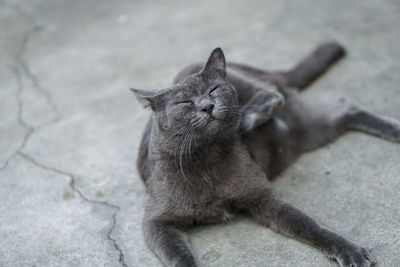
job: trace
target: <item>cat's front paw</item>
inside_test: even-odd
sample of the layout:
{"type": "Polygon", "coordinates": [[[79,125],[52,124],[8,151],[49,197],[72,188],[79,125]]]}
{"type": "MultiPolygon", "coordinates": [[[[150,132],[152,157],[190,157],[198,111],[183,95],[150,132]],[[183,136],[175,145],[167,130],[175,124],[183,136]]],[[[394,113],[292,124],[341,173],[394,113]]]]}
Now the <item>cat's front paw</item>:
{"type": "Polygon", "coordinates": [[[174,263],[170,266],[177,267],[197,267],[197,264],[196,264],[194,259],[192,255],[186,255],[181,257],[174,263]]]}
{"type": "Polygon", "coordinates": [[[278,93],[262,95],[254,99],[244,106],[241,111],[241,120],[239,130],[242,133],[247,133],[253,130],[260,125],[265,123],[271,119],[276,111],[280,109],[284,105],[285,101],[284,97],[278,93]]]}
{"type": "Polygon", "coordinates": [[[257,113],[251,112],[253,113],[246,113],[243,115],[242,116],[240,123],[239,131],[242,133],[247,133],[254,129],[256,125],[256,122],[259,116],[258,117],[257,113]]]}
{"type": "Polygon", "coordinates": [[[369,267],[375,265],[377,262],[375,258],[370,251],[364,248],[347,242],[336,245],[333,249],[323,251],[325,255],[330,259],[337,261],[341,267],[369,267]]]}
{"type": "Polygon", "coordinates": [[[393,124],[396,125],[392,128],[394,128],[392,132],[391,133],[391,139],[393,142],[400,143],[400,122],[397,120],[393,120],[393,124]]]}

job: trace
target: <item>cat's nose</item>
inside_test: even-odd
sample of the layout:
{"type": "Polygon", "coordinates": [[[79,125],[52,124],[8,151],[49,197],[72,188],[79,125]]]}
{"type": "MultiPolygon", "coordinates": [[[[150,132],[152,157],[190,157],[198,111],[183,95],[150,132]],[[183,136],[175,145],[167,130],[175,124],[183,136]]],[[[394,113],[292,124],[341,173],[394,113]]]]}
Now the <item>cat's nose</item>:
{"type": "Polygon", "coordinates": [[[207,112],[210,116],[214,107],[214,104],[210,103],[209,103],[207,104],[206,104],[201,107],[201,111],[206,112],[207,112]]]}

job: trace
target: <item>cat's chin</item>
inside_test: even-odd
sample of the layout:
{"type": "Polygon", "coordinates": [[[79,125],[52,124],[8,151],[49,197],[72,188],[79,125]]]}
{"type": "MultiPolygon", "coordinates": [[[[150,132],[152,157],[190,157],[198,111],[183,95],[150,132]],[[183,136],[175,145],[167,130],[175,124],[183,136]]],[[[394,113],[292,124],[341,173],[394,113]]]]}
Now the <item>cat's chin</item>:
{"type": "Polygon", "coordinates": [[[234,128],[236,128],[231,126],[233,125],[229,125],[229,127],[222,121],[218,119],[215,118],[211,120],[207,122],[207,123],[203,128],[205,132],[205,134],[209,137],[213,137],[224,135],[224,136],[229,135],[234,132],[234,128]]]}
{"type": "Polygon", "coordinates": [[[200,128],[203,133],[205,138],[209,139],[211,138],[212,139],[217,136],[229,134],[235,132],[235,127],[236,129],[234,122],[233,124],[234,119],[231,120],[223,116],[221,117],[213,116],[209,116],[211,117],[204,118],[198,128],[199,130],[200,128]]]}
{"type": "Polygon", "coordinates": [[[207,134],[208,135],[212,135],[219,132],[220,128],[221,128],[220,121],[217,119],[213,117],[210,117],[203,127],[203,128],[207,134]]]}

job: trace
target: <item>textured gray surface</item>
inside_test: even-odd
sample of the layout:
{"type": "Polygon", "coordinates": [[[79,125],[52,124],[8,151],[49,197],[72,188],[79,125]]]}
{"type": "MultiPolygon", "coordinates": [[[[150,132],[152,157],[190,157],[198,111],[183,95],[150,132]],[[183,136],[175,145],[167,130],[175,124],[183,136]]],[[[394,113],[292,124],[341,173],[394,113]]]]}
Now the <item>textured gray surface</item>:
{"type": "MultiPolygon", "coordinates": [[[[178,70],[188,63],[205,59],[214,47],[222,46],[229,61],[243,62],[270,69],[290,67],[322,40],[333,39],[340,42],[348,49],[349,55],[304,94],[306,101],[324,104],[345,97],[379,112],[400,119],[400,45],[400,4],[396,1],[332,1],[328,0],[296,1],[172,1],[77,1],[56,0],[3,1],[0,5],[0,199],[0,266],[160,266],[159,262],[143,243],[140,224],[145,200],[145,191],[135,170],[136,154],[142,130],[149,113],[141,109],[127,88],[131,86],[146,89],[168,86],[178,70]]],[[[284,197],[326,225],[372,249],[378,258],[381,266],[400,266],[398,255],[400,248],[400,146],[361,134],[348,134],[330,146],[304,156],[275,182],[276,188],[284,197]]],[[[317,250],[274,233],[245,218],[241,218],[229,224],[198,228],[191,231],[190,237],[200,263],[205,266],[336,266],[317,250]]]]}

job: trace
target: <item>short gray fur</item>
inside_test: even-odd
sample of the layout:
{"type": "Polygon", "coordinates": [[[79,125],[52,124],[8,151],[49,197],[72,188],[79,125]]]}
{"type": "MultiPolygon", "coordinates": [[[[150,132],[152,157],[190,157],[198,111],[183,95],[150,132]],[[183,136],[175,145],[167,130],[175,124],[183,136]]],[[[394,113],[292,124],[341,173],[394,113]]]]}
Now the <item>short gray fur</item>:
{"type": "Polygon", "coordinates": [[[191,65],[179,73],[172,88],[150,91],[132,89],[139,99],[153,110],[153,115],[147,126],[141,143],[138,161],[138,169],[149,194],[143,224],[146,242],[166,266],[197,266],[185,230],[190,227],[199,224],[225,222],[237,214],[247,214],[261,224],[287,236],[292,237],[321,249],[328,258],[334,259],[342,266],[371,266],[377,262],[368,250],[326,228],[302,212],[279,198],[273,190],[269,181],[284,170],[301,154],[327,144],[349,130],[362,131],[395,142],[400,142],[400,122],[374,113],[356,105],[344,101],[323,110],[311,108],[299,100],[298,93],[328,69],[333,63],[344,55],[344,49],[336,43],[330,42],[321,45],[290,71],[268,72],[240,64],[226,64],[222,50],[218,48],[213,51],[205,66],[198,64],[191,65]]]}

